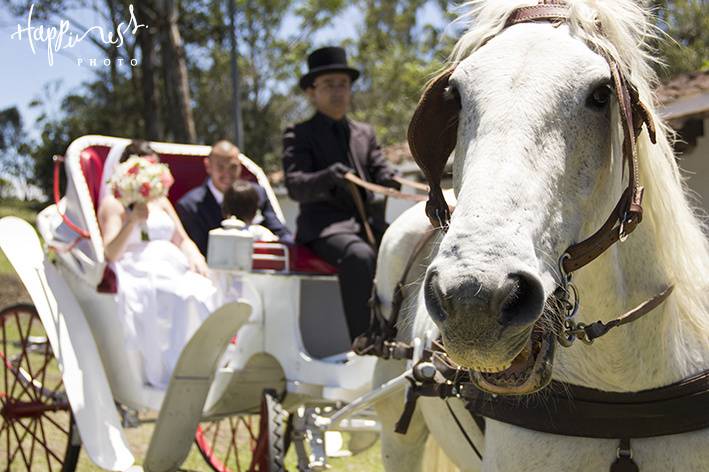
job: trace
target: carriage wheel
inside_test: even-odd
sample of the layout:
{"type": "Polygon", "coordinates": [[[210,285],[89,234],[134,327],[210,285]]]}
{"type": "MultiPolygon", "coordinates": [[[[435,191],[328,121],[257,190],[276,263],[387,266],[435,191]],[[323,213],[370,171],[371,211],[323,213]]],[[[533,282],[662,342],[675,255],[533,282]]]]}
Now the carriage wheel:
{"type": "Polygon", "coordinates": [[[201,423],[196,433],[195,442],[205,460],[215,472],[285,472],[284,461],[285,451],[284,438],[286,431],[283,410],[273,391],[265,391],[263,397],[259,415],[226,417],[220,420],[201,423]]]}
{"type": "Polygon", "coordinates": [[[8,471],[55,471],[70,472],[75,470],[81,445],[67,397],[64,391],[61,374],[41,321],[34,306],[25,304],[19,304],[0,310],[0,415],[2,419],[0,426],[0,463],[5,463],[8,471]]]}

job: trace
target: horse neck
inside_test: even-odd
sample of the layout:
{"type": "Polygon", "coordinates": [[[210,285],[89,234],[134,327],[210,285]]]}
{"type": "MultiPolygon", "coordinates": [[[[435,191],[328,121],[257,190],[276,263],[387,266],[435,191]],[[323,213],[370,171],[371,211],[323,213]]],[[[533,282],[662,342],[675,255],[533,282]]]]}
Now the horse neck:
{"type": "MultiPolygon", "coordinates": [[[[709,368],[709,314],[707,310],[707,297],[697,293],[697,284],[692,282],[693,273],[681,273],[682,266],[669,268],[658,258],[658,252],[669,249],[660,245],[667,243],[653,231],[664,223],[657,220],[642,223],[625,243],[618,243],[590,265],[576,273],[574,282],[580,293],[581,309],[576,317],[587,324],[599,320],[606,322],[633,308],[673,284],[675,290],[665,302],[643,317],[629,324],[616,328],[589,346],[578,341],[570,348],[557,348],[556,375],[560,380],[609,391],[637,391],[669,384],[709,368]]],[[[696,257],[706,257],[705,251],[700,250],[696,257]]]]}

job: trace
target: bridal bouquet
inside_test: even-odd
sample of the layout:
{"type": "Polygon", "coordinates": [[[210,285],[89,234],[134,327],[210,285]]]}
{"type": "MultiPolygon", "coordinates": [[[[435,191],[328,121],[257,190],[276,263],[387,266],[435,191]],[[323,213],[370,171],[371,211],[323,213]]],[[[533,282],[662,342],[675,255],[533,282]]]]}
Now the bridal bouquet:
{"type": "Polygon", "coordinates": [[[147,159],[136,156],[131,156],[117,167],[109,182],[113,195],[126,207],[136,203],[146,203],[152,200],[166,196],[170,187],[175,182],[167,165],[153,162],[147,159]]]}

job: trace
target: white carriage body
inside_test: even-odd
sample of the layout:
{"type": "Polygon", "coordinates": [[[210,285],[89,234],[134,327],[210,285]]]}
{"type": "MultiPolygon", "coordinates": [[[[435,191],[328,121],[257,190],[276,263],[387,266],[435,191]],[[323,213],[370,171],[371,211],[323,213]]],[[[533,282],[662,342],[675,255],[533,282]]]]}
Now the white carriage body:
{"type": "MultiPolygon", "coordinates": [[[[88,232],[89,238],[82,238],[63,222],[55,204],[38,214],[37,224],[46,246],[56,252],[57,264],[51,264],[41,249],[27,249],[22,241],[3,240],[3,249],[8,255],[25,250],[33,257],[10,257],[27,288],[44,322],[54,317],[57,325],[85,326],[72,329],[70,337],[59,339],[48,330],[53,349],[64,353],[60,359],[67,392],[88,454],[97,465],[110,470],[125,470],[127,463],[133,461],[122,433],[113,401],[135,410],[187,408],[191,401],[180,390],[181,365],[194,369],[189,360],[181,357],[167,392],[149,386],[143,381],[140,354],[126,350],[122,323],[118,318],[115,294],[98,292],[96,287],[105,284],[107,271],[95,210],[102,184],[110,176],[101,169],[112,167],[130,140],[100,136],[86,136],[73,141],[64,157],[67,182],[66,195],[57,206],[70,220],[88,232]],[[25,280],[22,274],[37,270],[44,266],[44,284],[25,280]],[[47,308],[42,298],[61,301],[59,310],[47,308]],[[88,183],[86,176],[93,171],[101,180],[88,183]],[[93,161],[85,159],[87,150],[102,150],[92,155],[93,161]],[[79,385],[71,378],[85,378],[87,383],[79,385]],[[93,390],[90,396],[85,389],[89,384],[93,390]],[[63,359],[74,359],[69,366],[63,359]]],[[[217,369],[200,373],[210,388],[202,393],[201,414],[191,420],[257,412],[263,390],[268,387],[284,394],[286,407],[307,401],[320,402],[349,401],[369,390],[375,359],[343,354],[349,351],[349,339],[343,313],[337,279],[332,273],[293,273],[289,260],[295,248],[273,243],[260,257],[267,269],[238,273],[220,272],[221,281],[239,277],[243,286],[243,298],[231,307],[232,319],[223,326],[234,326],[233,333],[207,326],[198,331],[185,349],[195,345],[203,357],[216,353],[217,369]],[[211,335],[216,339],[211,347],[205,342],[211,335]]],[[[189,177],[194,184],[204,178],[202,159],[208,155],[211,147],[162,143],[150,143],[162,158],[167,155],[177,183],[182,177],[179,171],[186,163],[203,173],[190,172],[189,177]]],[[[162,412],[145,462],[157,470],[177,461],[190,445],[169,449],[170,439],[180,435],[179,428],[160,428],[162,412]]],[[[245,168],[266,191],[277,216],[284,221],[280,207],[263,171],[243,154],[240,158],[245,168]]],[[[2,220],[10,231],[23,228],[21,221],[2,220]]],[[[231,318],[218,309],[205,324],[214,317],[231,318]]]]}

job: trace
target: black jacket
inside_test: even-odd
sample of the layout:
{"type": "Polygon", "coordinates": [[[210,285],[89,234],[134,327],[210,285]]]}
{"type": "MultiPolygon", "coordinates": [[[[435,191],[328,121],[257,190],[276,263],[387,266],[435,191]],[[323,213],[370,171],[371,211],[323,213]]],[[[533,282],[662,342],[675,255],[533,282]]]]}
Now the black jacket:
{"type": "MultiPolygon", "coordinates": [[[[300,211],[297,221],[297,242],[305,243],[335,234],[348,233],[360,233],[362,229],[353,198],[345,185],[338,185],[337,179],[327,168],[338,161],[354,169],[359,177],[365,180],[387,186],[399,187],[393,179],[396,173],[383,155],[377,142],[373,128],[368,124],[347,120],[349,131],[349,145],[352,163],[345,155],[333,129],[335,121],[317,112],[311,119],[286,129],[283,140],[284,148],[283,163],[287,190],[290,197],[300,203],[300,211]]],[[[370,223],[375,232],[382,233],[386,227],[384,216],[384,198],[363,191],[370,223]]]]}
{"type": "MultiPolygon", "coordinates": [[[[195,243],[203,255],[207,256],[208,232],[212,229],[219,227],[223,218],[221,206],[217,203],[205,180],[203,184],[193,189],[182,197],[176,205],[176,211],[188,235],[195,243]]],[[[282,242],[293,243],[293,238],[290,232],[278,218],[267,196],[265,189],[259,185],[253,183],[259,195],[259,207],[263,220],[260,224],[272,231],[282,242]]]]}

